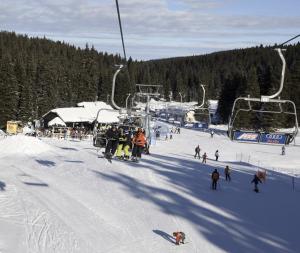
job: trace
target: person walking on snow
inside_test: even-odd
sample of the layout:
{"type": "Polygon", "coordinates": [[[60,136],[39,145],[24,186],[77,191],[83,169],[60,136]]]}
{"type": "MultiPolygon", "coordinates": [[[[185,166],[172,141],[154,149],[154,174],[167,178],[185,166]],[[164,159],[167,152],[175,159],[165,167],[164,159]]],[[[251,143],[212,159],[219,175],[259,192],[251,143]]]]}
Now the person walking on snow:
{"type": "Polygon", "coordinates": [[[176,243],[174,244],[179,245],[181,241],[182,244],[184,244],[185,238],[185,233],[180,231],[181,232],[173,232],[173,235],[175,238],[176,243]]]}
{"type": "Polygon", "coordinates": [[[206,152],[205,152],[202,157],[202,163],[206,163],[207,156],[206,152]]]}
{"type": "Polygon", "coordinates": [[[220,151],[216,150],[215,155],[216,161],[218,161],[219,156],[219,152],[220,151]]]}
{"type": "Polygon", "coordinates": [[[259,192],[258,185],[259,181],[261,184],[262,182],[259,177],[255,174],[253,180],[252,179],[251,183],[254,183],[254,191],[258,193],[259,192]]]}
{"type": "Polygon", "coordinates": [[[195,153],[194,158],[197,158],[197,156],[200,160],[200,149],[201,151],[199,144],[195,149],[195,153]]]}
{"type": "Polygon", "coordinates": [[[231,181],[230,170],[228,164],[225,168],[224,172],[225,174],[226,181],[231,181]]]}
{"type": "Polygon", "coordinates": [[[215,169],[212,174],[211,176],[212,180],[212,189],[215,190],[216,190],[217,186],[217,182],[219,179],[219,171],[218,173],[217,169],[215,169]]]}
{"type": "Polygon", "coordinates": [[[211,134],[211,138],[213,138],[214,134],[214,133],[213,129],[210,134],[211,134]]]}

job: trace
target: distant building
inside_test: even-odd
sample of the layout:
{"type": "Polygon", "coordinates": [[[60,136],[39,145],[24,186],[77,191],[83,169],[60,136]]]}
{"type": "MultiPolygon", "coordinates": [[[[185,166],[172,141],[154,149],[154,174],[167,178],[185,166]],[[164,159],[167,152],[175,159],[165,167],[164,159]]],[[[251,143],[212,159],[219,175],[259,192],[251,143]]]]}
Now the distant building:
{"type": "Polygon", "coordinates": [[[86,127],[92,129],[92,126],[97,116],[98,111],[101,109],[106,109],[113,110],[113,108],[109,105],[104,102],[99,101],[95,102],[82,102],[77,104],[77,107],[61,108],[57,108],[50,111],[43,115],[41,119],[41,126],[46,128],[52,125],[72,127],[78,126],[82,127],[86,127]]]}

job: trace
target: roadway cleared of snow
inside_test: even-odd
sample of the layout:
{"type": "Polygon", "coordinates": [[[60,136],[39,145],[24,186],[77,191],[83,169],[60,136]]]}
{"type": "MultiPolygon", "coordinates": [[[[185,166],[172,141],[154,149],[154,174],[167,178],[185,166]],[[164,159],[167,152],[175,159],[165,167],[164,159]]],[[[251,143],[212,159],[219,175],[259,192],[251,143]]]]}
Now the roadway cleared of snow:
{"type": "Polygon", "coordinates": [[[236,143],[229,141],[223,134],[215,134],[213,139],[206,133],[183,129],[180,135],[174,134],[172,140],[158,142],[150,150],[151,156],[145,155],[140,163],[136,163],[113,160],[112,164],[98,156],[95,149],[89,141],[70,141],[19,136],[0,139],[0,253],[50,253],[54,252],[107,253],[156,253],[187,252],[191,253],[242,252],[280,252],[294,253],[299,252],[300,244],[298,233],[300,225],[300,178],[294,180],[295,189],[292,188],[292,177],[278,171],[300,174],[299,146],[286,147],[286,156],[281,156],[281,147],[253,144],[236,143]],[[258,167],[269,169],[266,182],[259,185],[260,193],[253,192],[252,178],[258,167]],[[210,174],[216,168],[221,172],[221,178],[216,192],[210,189],[210,174]],[[185,231],[187,244],[176,246],[171,235],[175,231],[185,231]],[[206,151],[209,158],[206,165],[193,157],[195,147],[200,143],[201,155],[206,151]],[[226,164],[232,169],[232,181],[226,183],[223,172],[226,164]],[[218,148],[220,155],[219,162],[214,161],[214,153],[218,148]]]}

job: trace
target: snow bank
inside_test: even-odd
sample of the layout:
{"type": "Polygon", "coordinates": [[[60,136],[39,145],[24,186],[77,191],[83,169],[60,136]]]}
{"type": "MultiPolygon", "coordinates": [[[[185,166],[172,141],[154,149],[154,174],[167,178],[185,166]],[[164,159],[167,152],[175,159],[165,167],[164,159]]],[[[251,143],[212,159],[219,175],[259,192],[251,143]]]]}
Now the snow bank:
{"type": "Polygon", "coordinates": [[[45,143],[39,139],[38,138],[21,135],[16,135],[18,136],[9,136],[0,141],[0,157],[20,154],[29,155],[34,155],[49,151],[53,149],[51,146],[45,143]]]}

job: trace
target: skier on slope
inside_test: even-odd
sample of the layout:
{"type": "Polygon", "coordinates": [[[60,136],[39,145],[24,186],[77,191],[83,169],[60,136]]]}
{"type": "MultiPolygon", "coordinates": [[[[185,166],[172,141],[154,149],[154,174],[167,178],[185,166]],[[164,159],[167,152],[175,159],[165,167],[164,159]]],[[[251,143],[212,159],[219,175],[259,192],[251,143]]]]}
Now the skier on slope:
{"type": "Polygon", "coordinates": [[[177,232],[173,232],[173,235],[175,238],[176,243],[174,244],[179,245],[181,241],[182,244],[184,244],[185,238],[185,233],[181,231],[177,232]]]}
{"type": "Polygon", "coordinates": [[[227,164],[224,171],[225,175],[226,181],[231,181],[230,170],[228,165],[227,164]]]}
{"type": "Polygon", "coordinates": [[[216,150],[215,155],[216,161],[218,161],[219,156],[219,152],[220,151],[216,150]]]}
{"type": "Polygon", "coordinates": [[[258,185],[258,183],[262,183],[262,182],[259,177],[255,174],[253,180],[252,179],[251,183],[254,183],[254,190],[255,192],[259,192],[258,185]]]}
{"type": "Polygon", "coordinates": [[[197,158],[197,156],[200,160],[200,152],[201,150],[199,144],[197,147],[196,145],[194,158],[197,158]]]}
{"type": "Polygon", "coordinates": [[[282,146],[282,155],[285,155],[285,146],[282,146]]]}
{"type": "Polygon", "coordinates": [[[216,190],[217,186],[217,182],[219,179],[219,171],[218,173],[217,169],[215,169],[212,174],[211,176],[212,180],[212,189],[215,190],[216,190]]]}
{"type": "Polygon", "coordinates": [[[205,151],[202,157],[202,163],[206,163],[207,157],[207,155],[205,151]]]}

